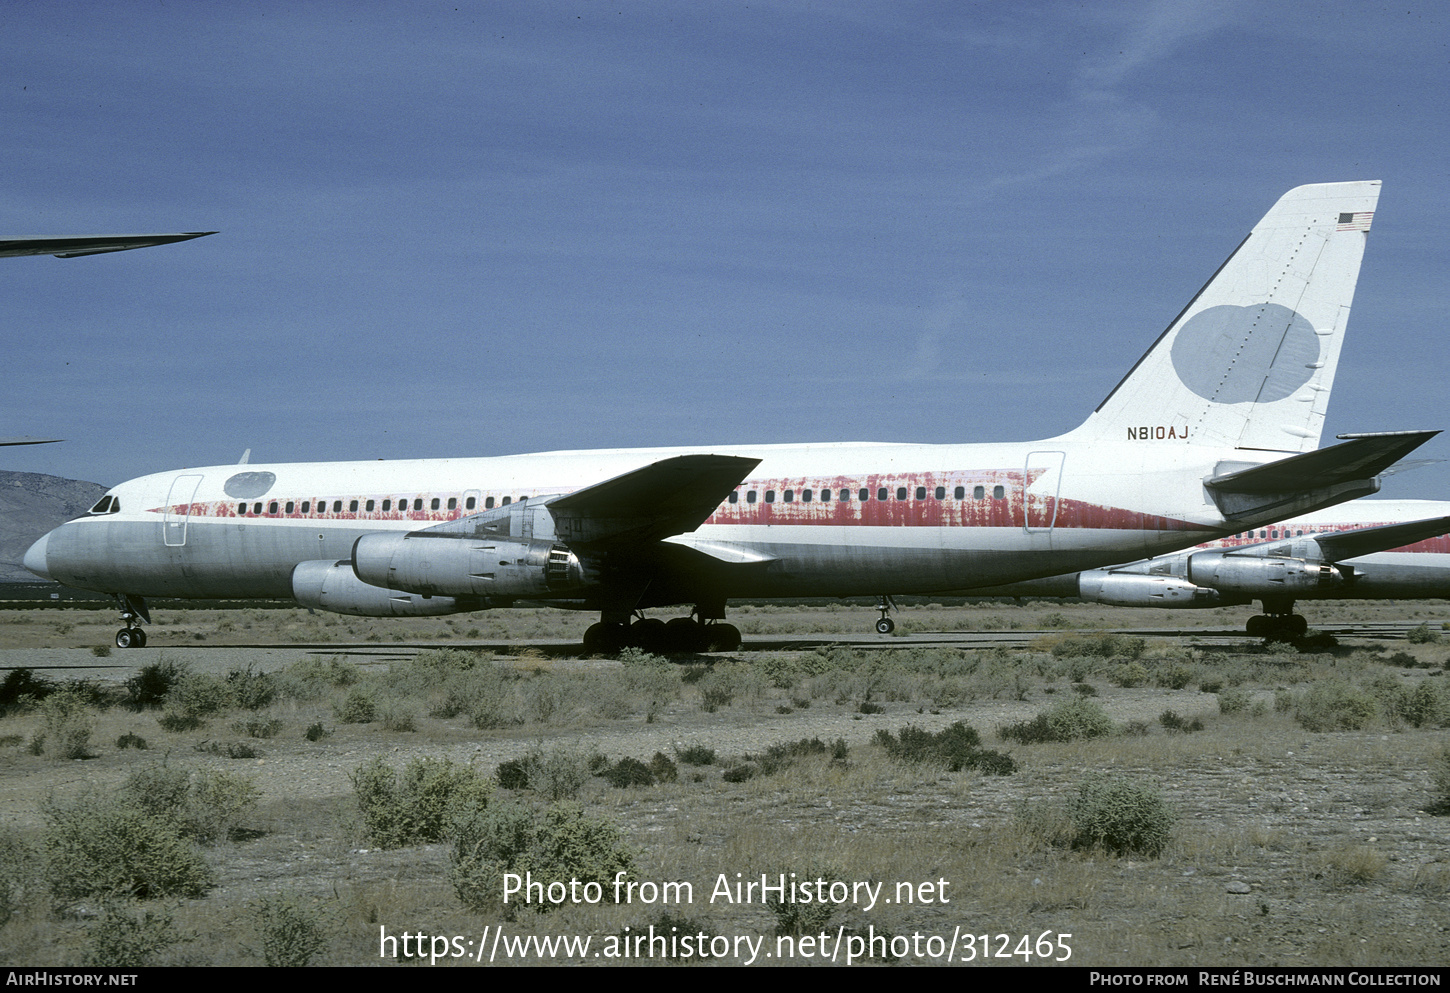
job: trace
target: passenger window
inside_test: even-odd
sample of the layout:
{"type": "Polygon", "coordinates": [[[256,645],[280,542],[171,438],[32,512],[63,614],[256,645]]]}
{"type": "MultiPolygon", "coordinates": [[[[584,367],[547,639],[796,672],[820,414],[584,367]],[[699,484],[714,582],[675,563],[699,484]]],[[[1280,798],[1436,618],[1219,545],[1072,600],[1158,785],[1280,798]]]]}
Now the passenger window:
{"type": "Polygon", "coordinates": [[[736,504],[738,501],[739,495],[738,491],[733,491],[727,496],[728,503],[732,504],[736,504]]]}
{"type": "Polygon", "coordinates": [[[962,486],[957,486],[954,490],[954,498],[959,500],[964,498],[965,494],[965,488],[962,486]]]}
{"type": "Polygon", "coordinates": [[[757,492],[753,490],[747,492],[746,497],[747,503],[752,504],[756,502],[757,498],[757,492]]]}
{"type": "Polygon", "coordinates": [[[983,486],[979,485],[974,487],[973,492],[973,498],[977,500],[981,500],[985,498],[985,490],[983,486]]]}
{"type": "Polygon", "coordinates": [[[492,509],[495,505],[495,498],[491,496],[485,499],[485,509],[492,509]]]}
{"type": "Polygon", "coordinates": [[[504,496],[501,501],[501,505],[506,506],[512,502],[512,498],[509,496],[504,496]]]}
{"type": "Polygon", "coordinates": [[[775,498],[775,490],[766,490],[764,498],[766,503],[773,503],[775,498]]]}
{"type": "Polygon", "coordinates": [[[391,499],[385,499],[382,504],[381,509],[384,512],[390,512],[391,508],[391,499]]]}
{"type": "Polygon", "coordinates": [[[237,514],[240,516],[246,514],[247,510],[247,506],[244,502],[237,505],[237,514]]]}
{"type": "Polygon", "coordinates": [[[285,506],[285,513],[289,515],[294,513],[295,505],[293,501],[288,501],[285,506]]]}
{"type": "Polygon", "coordinates": [[[371,499],[366,501],[365,508],[365,512],[373,512],[375,508],[375,501],[371,499]]]}
{"type": "Polygon", "coordinates": [[[897,489],[896,499],[899,501],[903,501],[907,499],[907,490],[904,486],[897,489]]]}
{"type": "Polygon", "coordinates": [[[802,491],[801,498],[802,502],[811,502],[812,496],[812,491],[808,489],[802,491]]]}
{"type": "MultiPolygon", "coordinates": [[[[451,511],[457,509],[457,498],[449,497],[447,505],[447,509],[451,511]]],[[[435,505],[436,507],[436,500],[435,505]]]]}
{"type": "Polygon", "coordinates": [[[276,514],[278,511],[278,503],[275,501],[271,501],[268,506],[268,513],[272,514],[276,514]]]}
{"type": "Polygon", "coordinates": [[[333,506],[333,512],[336,513],[341,512],[342,506],[342,501],[338,500],[335,500],[333,506]]]}
{"type": "Polygon", "coordinates": [[[916,487],[915,499],[920,500],[924,500],[926,496],[926,491],[925,487],[916,487]]]}
{"type": "Polygon", "coordinates": [[[935,499],[940,500],[945,499],[946,492],[944,487],[936,487],[934,494],[935,499]]]}
{"type": "Polygon", "coordinates": [[[877,497],[878,501],[884,501],[888,499],[888,488],[882,487],[877,490],[877,497]]]}
{"type": "Polygon", "coordinates": [[[1003,499],[1005,495],[1005,491],[1003,485],[998,485],[993,487],[993,499],[1003,499]]]}
{"type": "Polygon", "coordinates": [[[788,489],[783,492],[783,502],[789,503],[794,501],[794,492],[795,491],[788,489]]]}
{"type": "Polygon", "coordinates": [[[858,495],[861,502],[867,502],[869,499],[869,490],[865,488],[861,488],[858,495]]]}
{"type": "MultiPolygon", "coordinates": [[[[359,506],[358,501],[355,499],[350,501],[349,506],[349,512],[357,512],[359,506]]],[[[258,507],[260,510],[260,503],[258,507]]]]}
{"type": "Polygon", "coordinates": [[[822,502],[829,502],[831,499],[832,490],[826,489],[821,491],[820,498],[822,502]]]}
{"type": "Polygon", "coordinates": [[[430,506],[430,509],[435,511],[440,509],[440,498],[432,498],[430,506]]]}
{"type": "Polygon", "coordinates": [[[476,503],[476,497],[467,497],[465,504],[465,509],[470,510],[475,509],[476,503]]]}
{"type": "Polygon", "coordinates": [[[302,514],[308,514],[310,511],[310,501],[304,501],[302,504],[300,509],[302,514]]]}

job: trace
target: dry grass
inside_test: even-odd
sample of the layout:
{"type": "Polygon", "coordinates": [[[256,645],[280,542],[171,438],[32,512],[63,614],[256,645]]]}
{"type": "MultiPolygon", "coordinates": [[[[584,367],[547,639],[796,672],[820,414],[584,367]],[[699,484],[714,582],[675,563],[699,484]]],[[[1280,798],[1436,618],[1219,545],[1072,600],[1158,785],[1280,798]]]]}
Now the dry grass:
{"type": "MultiPolygon", "coordinates": [[[[259,711],[226,710],[195,731],[167,732],[152,711],[89,707],[92,759],[61,762],[23,747],[46,722],[38,708],[0,716],[0,824],[36,845],[42,836],[39,800],[115,784],[160,756],[185,769],[228,769],[255,779],[262,798],[238,834],[205,851],[218,883],[207,897],[139,906],[169,913],[184,940],[161,953],[167,964],[261,964],[256,901],[291,893],[319,908],[328,939],[313,964],[353,965],[377,962],[379,928],[475,938],[501,921],[464,910],[449,883],[446,843],[378,851],[366,842],[348,774],[376,754],[397,767],[416,756],[444,757],[491,775],[500,760],[561,748],[641,759],[688,744],[716,749],[713,765],[680,765],[677,781],[622,790],[590,777],[576,799],[625,830],[642,880],[691,882],[696,901],[678,909],[714,934],[770,936],[778,922],[767,905],[709,902],[715,883],[836,866],[849,881],[883,883],[893,903],[836,912],[833,921],[897,933],[950,934],[956,926],[992,936],[1071,932],[1072,964],[1441,964],[1450,957],[1443,907],[1450,888],[1450,818],[1439,811],[1431,770],[1446,730],[1379,723],[1361,730],[1311,733],[1274,705],[1276,691],[1297,694],[1328,678],[1364,685],[1388,675],[1408,686],[1445,677],[1379,662],[1406,645],[1352,647],[1319,658],[1265,653],[1251,645],[1205,650],[1150,637],[1138,661],[1150,677],[1138,686],[1115,687],[1106,669],[1026,650],[917,655],[911,666],[793,675],[761,654],[715,668],[736,689],[732,702],[706,714],[700,685],[670,667],[668,688],[614,663],[573,661],[551,647],[476,660],[505,670],[514,720],[496,728],[476,729],[466,713],[435,717],[436,686],[377,666],[317,668],[316,693],[283,694],[259,711]],[[1158,858],[1073,851],[1051,825],[1056,811],[1092,770],[1129,776],[1158,788],[1179,813],[1178,827],[1158,858]],[[977,727],[986,747],[1011,751],[1020,771],[1004,778],[896,762],[870,742],[876,728],[945,727],[958,719],[977,727]],[[1113,721],[1143,720],[1148,735],[1005,747],[994,731],[1067,697],[1070,679],[1085,676],[1113,721]],[[727,783],[723,772],[768,744],[840,735],[850,742],[845,763],[807,754],[781,773],[727,783]],[[359,685],[412,720],[339,724],[333,710],[359,685]],[[277,728],[270,738],[248,738],[262,757],[232,761],[196,746],[250,733],[246,721],[277,728]],[[1200,679],[1242,690],[1247,704],[1225,715],[1200,679]],[[1205,725],[1192,734],[1166,734],[1155,720],[1166,708],[1205,725]],[[1193,680],[1177,688],[1153,677],[1167,665],[1192,669],[1193,680]],[[930,882],[931,901],[894,902],[898,883],[919,897],[930,882]],[[335,733],[317,743],[301,732],[319,720],[335,733]],[[113,746],[124,733],[146,738],[146,751],[113,746]],[[857,712],[866,692],[885,706],[882,715],[857,712]],[[971,670],[941,675],[930,666],[959,663],[971,670]]],[[[349,618],[298,618],[286,610],[188,614],[152,634],[203,633],[205,646],[229,639],[294,643],[297,636],[366,640],[375,628],[349,618]]],[[[78,964],[93,945],[93,920],[53,917],[44,888],[31,883],[0,937],[5,960],[39,964],[78,964]]],[[[1087,630],[1119,615],[1105,608],[995,604],[978,608],[919,608],[912,621],[936,629],[1011,629],[1012,621],[1057,631],[1063,618],[1087,630]]],[[[571,906],[508,924],[512,934],[610,935],[650,926],[661,905],[571,906]]],[[[581,619],[567,613],[523,612],[411,623],[405,633],[412,644],[458,647],[470,629],[517,623],[521,631],[566,631],[581,619]]],[[[763,625],[860,629],[860,608],[737,611],[763,625]]],[[[79,616],[65,635],[54,624],[0,624],[0,645],[16,632],[71,641],[89,636],[89,617],[79,616]]],[[[1411,654],[1443,662],[1444,646],[1415,645],[1411,654]]]]}

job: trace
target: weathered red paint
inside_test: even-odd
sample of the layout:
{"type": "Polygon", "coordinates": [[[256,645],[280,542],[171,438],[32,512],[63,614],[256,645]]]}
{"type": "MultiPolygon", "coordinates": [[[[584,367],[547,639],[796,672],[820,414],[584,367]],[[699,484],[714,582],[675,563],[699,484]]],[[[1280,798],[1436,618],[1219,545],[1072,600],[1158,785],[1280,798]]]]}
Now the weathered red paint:
{"type": "MultiPolygon", "coordinates": [[[[712,525],[826,525],[880,527],[956,527],[1023,528],[1031,512],[1033,523],[1055,520],[1054,528],[1166,531],[1211,530],[1187,521],[1031,492],[1030,488],[1046,470],[1006,469],[869,475],[862,477],[796,477],[748,480],[737,486],[738,503],[723,503],[705,523],[712,525]],[[827,488],[833,493],[831,501],[821,501],[818,495],[827,488]],[[981,485],[986,495],[978,500],[971,494],[981,485]],[[859,500],[860,489],[869,490],[869,500],[859,500]],[[838,499],[843,488],[852,494],[849,500],[838,499]],[[807,489],[813,494],[809,503],[800,498],[807,489]],[[748,503],[746,493],[755,491],[757,501],[748,503]],[[946,496],[938,500],[933,493],[943,487],[946,496]],[[963,487],[964,498],[954,497],[956,487],[963,487]],[[886,500],[877,499],[882,488],[889,492],[886,500]],[[916,498],[917,488],[925,489],[926,498],[916,498]],[[776,495],[771,503],[764,499],[768,490],[776,495]],[[991,496],[997,487],[1002,487],[1002,498],[991,496]],[[907,499],[897,499],[897,492],[905,488],[907,499]],[[789,503],[783,498],[787,490],[793,495],[789,503]]],[[[370,498],[379,509],[383,500],[397,500],[396,494],[291,498],[295,511],[286,514],[287,497],[268,497],[260,514],[251,511],[257,501],[216,501],[157,508],[152,512],[195,519],[216,518],[445,522],[482,512],[462,509],[462,494],[417,494],[406,496],[408,510],[362,510],[370,498]],[[359,511],[326,509],[339,499],[346,508],[356,499],[359,511]],[[436,511],[426,507],[436,496],[444,506],[436,511]],[[415,498],[424,500],[424,510],[411,510],[415,498]],[[456,499],[461,506],[447,511],[447,499],[456,499]],[[306,515],[299,510],[304,499],[312,505],[306,515]],[[274,501],[279,509],[275,514],[266,510],[274,501]],[[248,508],[244,514],[236,510],[243,503],[248,508]]],[[[506,494],[469,490],[480,494],[480,503],[492,496],[497,510],[506,494]]]]}

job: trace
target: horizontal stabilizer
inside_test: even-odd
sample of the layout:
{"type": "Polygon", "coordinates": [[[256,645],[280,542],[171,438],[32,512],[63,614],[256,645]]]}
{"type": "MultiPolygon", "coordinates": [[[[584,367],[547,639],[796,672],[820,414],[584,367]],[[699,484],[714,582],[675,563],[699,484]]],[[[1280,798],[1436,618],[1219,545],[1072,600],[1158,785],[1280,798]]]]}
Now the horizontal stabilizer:
{"type": "Polygon", "coordinates": [[[1223,473],[1205,481],[1208,487],[1218,494],[1273,494],[1326,488],[1339,484],[1372,478],[1440,432],[1436,431],[1407,431],[1354,435],[1344,443],[1290,457],[1271,463],[1223,473]]]}
{"type": "Polygon", "coordinates": [[[63,439],[52,439],[25,437],[11,437],[7,438],[0,438],[0,446],[18,446],[55,443],[63,439]]]}
{"type": "Polygon", "coordinates": [[[648,542],[696,530],[720,505],[737,484],[760,463],[758,459],[702,454],[679,456],[663,460],[550,501],[547,506],[554,519],[556,537],[563,542],[582,545],[619,542],[648,542]]]}
{"type": "Polygon", "coordinates": [[[175,243],[218,233],[213,231],[170,234],[89,236],[19,239],[0,239],[0,258],[36,255],[53,255],[59,258],[71,258],[175,243]]]}

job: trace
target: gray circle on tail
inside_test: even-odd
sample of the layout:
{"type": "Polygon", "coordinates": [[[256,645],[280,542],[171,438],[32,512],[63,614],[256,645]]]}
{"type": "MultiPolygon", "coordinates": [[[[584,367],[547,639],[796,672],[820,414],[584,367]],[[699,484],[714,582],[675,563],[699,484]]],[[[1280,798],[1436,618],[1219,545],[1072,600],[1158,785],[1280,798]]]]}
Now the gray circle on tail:
{"type": "Polygon", "coordinates": [[[1281,305],[1268,303],[1249,307],[1226,305],[1211,307],[1195,315],[1180,328],[1171,347],[1171,360],[1182,383],[1199,396],[1217,403],[1270,402],[1288,397],[1310,380],[1320,359],[1320,345],[1312,323],[1298,313],[1281,305]]]}

